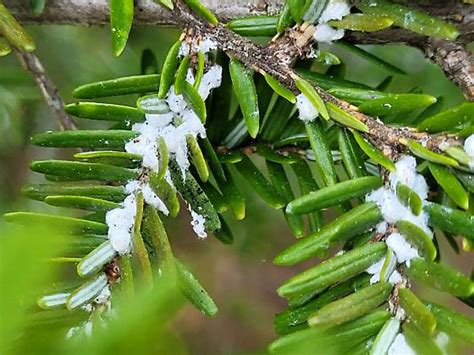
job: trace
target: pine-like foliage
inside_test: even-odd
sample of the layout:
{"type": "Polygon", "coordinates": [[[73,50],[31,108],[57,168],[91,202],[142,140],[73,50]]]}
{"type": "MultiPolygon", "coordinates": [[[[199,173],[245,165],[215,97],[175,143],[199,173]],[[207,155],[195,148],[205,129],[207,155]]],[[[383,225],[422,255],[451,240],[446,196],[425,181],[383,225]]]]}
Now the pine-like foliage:
{"type": "MultiPolygon", "coordinates": [[[[419,298],[412,289],[413,282],[447,293],[471,306],[474,302],[474,281],[444,263],[438,240],[444,237],[457,253],[471,251],[474,239],[473,194],[474,144],[472,134],[474,107],[469,101],[440,113],[439,99],[421,92],[395,93],[386,92],[390,77],[376,88],[344,79],[343,62],[333,53],[316,49],[318,42],[338,41],[342,49],[361,57],[392,75],[405,75],[398,67],[342,40],[344,30],[379,31],[394,25],[425,35],[452,40],[458,35],[455,27],[420,11],[383,0],[356,1],[353,7],[345,1],[287,0],[280,15],[234,19],[225,26],[197,0],[159,1],[171,11],[189,11],[188,27],[200,22],[206,29],[188,29],[170,49],[160,71],[151,51],[143,53],[143,75],[119,78],[82,85],[73,92],[79,101],[66,106],[66,112],[82,120],[107,121],[103,129],[48,132],[35,135],[31,143],[42,147],[79,149],[70,160],[33,161],[31,169],[44,175],[48,183],[25,186],[24,195],[51,205],[83,211],[75,218],[17,211],[4,216],[7,221],[26,224],[48,223],[68,229],[67,248],[55,260],[66,263],[77,263],[77,273],[67,285],[39,297],[38,304],[45,312],[68,308],[70,317],[87,309],[86,324],[96,326],[115,302],[111,292],[132,293],[137,278],[151,284],[164,274],[176,275],[181,292],[205,315],[216,316],[217,306],[190,271],[173,254],[162,220],[163,215],[175,217],[189,209],[197,236],[213,235],[225,244],[233,243],[233,235],[222,216],[226,213],[238,220],[245,218],[245,201],[234,181],[238,174],[270,208],[280,209],[296,239],[294,244],[275,257],[275,265],[290,266],[317,258],[323,259],[279,286],[277,293],[288,301],[288,308],[275,316],[275,330],[280,337],[268,347],[274,354],[404,354],[408,352],[442,354],[444,337],[474,344],[474,320],[445,307],[419,298]],[[246,47],[235,49],[206,34],[218,31],[246,36],[273,37],[272,44],[290,33],[306,34],[309,27],[316,43],[311,49],[301,48],[305,61],[289,55],[289,69],[278,76],[273,65],[245,58],[246,47]],[[100,102],[101,98],[127,95],[138,97],[135,107],[100,102]]],[[[125,47],[133,17],[133,1],[110,1],[114,54],[119,55],[125,47]]],[[[31,45],[26,45],[0,27],[5,37],[19,48],[30,50],[31,45]]]]}

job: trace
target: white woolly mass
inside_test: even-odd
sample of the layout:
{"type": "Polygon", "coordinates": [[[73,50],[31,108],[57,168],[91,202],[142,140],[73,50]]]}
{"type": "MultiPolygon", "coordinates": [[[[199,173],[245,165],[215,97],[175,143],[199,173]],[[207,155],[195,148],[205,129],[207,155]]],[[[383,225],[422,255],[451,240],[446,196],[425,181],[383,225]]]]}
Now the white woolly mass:
{"type": "Polygon", "coordinates": [[[199,44],[199,48],[198,50],[204,53],[207,53],[211,51],[216,50],[218,47],[218,43],[208,38],[206,38],[199,44]]]}
{"type": "Polygon", "coordinates": [[[336,29],[332,27],[325,23],[323,23],[316,26],[316,29],[313,35],[313,38],[318,42],[324,42],[329,43],[336,40],[343,38],[345,33],[343,29],[336,29]]]}
{"type": "Polygon", "coordinates": [[[418,251],[409,244],[401,234],[397,233],[392,233],[386,240],[387,246],[394,252],[396,257],[399,264],[405,263],[410,267],[410,261],[414,258],[419,257],[418,251]]]}
{"type": "MultiPolygon", "coordinates": [[[[389,182],[388,186],[379,188],[366,196],[367,201],[375,202],[379,208],[385,220],[376,226],[376,232],[380,234],[385,234],[387,230],[388,224],[394,224],[399,221],[406,221],[410,222],[424,230],[428,235],[432,237],[432,232],[428,225],[428,216],[424,211],[417,216],[412,213],[411,209],[401,203],[395,192],[396,186],[400,183],[405,185],[412,189],[420,198],[423,204],[427,204],[428,186],[423,176],[416,172],[416,159],[410,156],[404,156],[395,164],[396,170],[389,175],[389,182]]],[[[395,255],[397,262],[387,271],[388,277],[388,281],[394,285],[403,281],[402,277],[395,269],[396,263],[401,264],[405,263],[410,267],[410,262],[413,258],[420,257],[417,249],[410,245],[402,235],[398,233],[392,233],[386,238],[385,242],[395,255]]],[[[370,282],[372,284],[380,281],[380,274],[385,257],[371,266],[365,271],[372,275],[370,282]]]]}
{"type": "Polygon", "coordinates": [[[388,350],[388,355],[416,355],[416,353],[408,344],[405,337],[402,333],[399,333],[395,338],[388,350]]]}
{"type": "Polygon", "coordinates": [[[136,198],[135,194],[130,194],[125,199],[122,204],[123,207],[114,209],[106,213],[106,223],[109,227],[108,232],[108,238],[110,241],[113,248],[121,255],[129,253],[131,249],[132,235],[137,211],[136,198]]]}
{"type": "Polygon", "coordinates": [[[396,171],[390,174],[390,185],[394,191],[398,183],[401,183],[409,187],[420,196],[423,201],[427,198],[428,190],[428,186],[423,176],[417,173],[416,168],[416,159],[411,156],[405,156],[395,164],[396,167],[396,171]]]}
{"type": "Polygon", "coordinates": [[[109,302],[111,296],[111,292],[110,287],[108,284],[107,286],[103,288],[101,292],[99,294],[95,299],[94,301],[96,304],[107,305],[109,302]]]}
{"type": "MultiPolygon", "coordinates": [[[[373,264],[368,268],[365,271],[371,275],[372,275],[370,279],[370,284],[374,284],[380,281],[381,272],[386,259],[385,256],[378,261],[373,264]]],[[[399,283],[403,281],[402,277],[395,269],[396,263],[392,264],[394,265],[389,265],[386,271],[389,276],[385,280],[394,285],[399,283]]]]}
{"type": "Polygon", "coordinates": [[[428,225],[428,216],[424,211],[417,216],[412,213],[411,209],[402,204],[395,193],[395,188],[398,183],[403,183],[409,187],[420,196],[425,205],[428,191],[428,187],[424,177],[416,172],[416,161],[413,157],[405,156],[396,163],[396,171],[389,174],[390,188],[382,187],[366,196],[366,200],[374,202],[377,204],[386,222],[393,224],[401,220],[410,222],[416,225],[425,231],[430,236],[432,236],[432,232],[428,225]]]}
{"type": "Polygon", "coordinates": [[[161,212],[165,215],[169,215],[169,211],[164,203],[156,194],[152,189],[149,183],[135,180],[130,182],[124,187],[128,195],[141,191],[145,202],[161,212]]]}
{"type": "Polygon", "coordinates": [[[182,42],[179,50],[178,55],[180,57],[184,56],[189,55],[190,51],[190,47],[187,42],[182,42]]]}
{"type": "Polygon", "coordinates": [[[464,140],[464,149],[467,154],[471,157],[474,158],[474,133],[464,140]]]}
{"type": "Polygon", "coordinates": [[[381,221],[376,227],[376,233],[379,234],[383,234],[387,231],[388,225],[388,223],[384,221],[381,221]]]}
{"type": "Polygon", "coordinates": [[[181,44],[178,55],[180,57],[188,55],[192,52],[194,53],[199,52],[201,52],[205,54],[213,50],[216,50],[218,46],[217,42],[214,41],[208,38],[205,38],[205,39],[201,41],[197,40],[193,40],[191,44],[183,41],[181,44]]]}
{"type": "Polygon", "coordinates": [[[203,76],[200,84],[198,90],[199,95],[205,100],[207,99],[212,89],[217,88],[221,86],[222,76],[222,67],[219,65],[213,65],[203,76]]]}
{"type": "Polygon", "coordinates": [[[313,37],[317,42],[327,42],[327,43],[343,38],[344,34],[345,33],[343,29],[336,29],[328,25],[328,22],[332,20],[339,20],[350,13],[351,6],[348,1],[344,0],[330,0],[325,9],[321,15],[318,21],[319,23],[316,27],[313,37]]]}
{"type": "Polygon", "coordinates": [[[327,5],[325,9],[322,13],[319,19],[319,23],[325,23],[331,20],[339,20],[350,13],[351,5],[345,0],[330,0],[327,5]]]}
{"type": "Polygon", "coordinates": [[[393,285],[395,285],[401,283],[403,280],[402,276],[398,271],[394,270],[392,274],[390,276],[388,280],[389,283],[393,285]]]}
{"type": "Polygon", "coordinates": [[[384,218],[384,220],[390,224],[394,224],[398,221],[402,220],[410,222],[422,228],[428,235],[432,235],[432,233],[428,226],[428,216],[423,212],[417,216],[411,213],[411,210],[402,204],[399,200],[394,191],[385,188],[381,188],[374,191],[367,196],[366,200],[370,202],[375,202],[378,206],[384,218]]]}
{"type": "MultiPolygon", "coordinates": [[[[142,167],[155,172],[160,170],[158,140],[163,139],[170,158],[174,160],[181,171],[183,178],[190,165],[188,154],[188,136],[206,138],[206,131],[204,125],[192,109],[187,103],[182,95],[176,95],[172,85],[166,98],[166,103],[171,111],[160,114],[145,114],[145,122],[132,125],[132,130],[141,134],[127,143],[124,149],[129,153],[136,154],[142,157],[142,167]]],[[[129,253],[132,245],[132,235],[137,211],[136,194],[141,191],[145,202],[168,216],[169,211],[164,203],[151,188],[147,181],[135,181],[128,182],[125,188],[128,195],[123,202],[121,207],[110,211],[106,215],[106,222],[109,228],[108,237],[113,248],[121,255],[129,253]]],[[[207,99],[212,89],[221,86],[222,67],[214,64],[203,76],[198,91],[203,100],[207,99]]],[[[194,211],[190,210],[193,219],[192,226],[199,238],[204,238],[208,235],[205,230],[205,218],[194,211]]],[[[204,40],[198,45],[192,43],[193,49],[199,50],[205,53],[216,48],[216,43],[210,40],[204,40]]],[[[190,53],[190,44],[182,43],[179,55],[183,56],[190,53]]],[[[186,80],[191,84],[195,83],[194,75],[189,70],[186,80]]],[[[168,171],[164,178],[172,185],[168,171]]]]}
{"type": "Polygon", "coordinates": [[[464,149],[466,153],[469,157],[469,167],[472,169],[474,169],[474,133],[464,140],[464,149]]]}
{"type": "Polygon", "coordinates": [[[314,120],[318,117],[319,113],[318,111],[307,97],[302,93],[297,96],[297,99],[296,106],[299,111],[299,119],[306,123],[314,121],[314,120]]]}
{"type": "Polygon", "coordinates": [[[367,269],[366,268],[366,272],[372,275],[371,279],[370,280],[370,284],[374,284],[380,281],[380,276],[383,265],[385,261],[385,257],[382,257],[381,259],[373,264],[367,269]]]}
{"type": "Polygon", "coordinates": [[[148,168],[153,171],[157,171],[159,168],[159,162],[157,153],[158,149],[158,142],[157,144],[158,133],[166,127],[172,122],[173,115],[168,113],[166,114],[160,114],[146,115],[147,120],[142,123],[135,123],[132,127],[133,131],[140,133],[140,136],[129,141],[125,146],[125,150],[129,153],[136,154],[142,156],[142,166],[148,168]],[[149,121],[147,116],[151,116],[149,121]]]}
{"type": "Polygon", "coordinates": [[[199,238],[203,239],[207,238],[207,233],[205,227],[205,223],[206,221],[204,217],[193,210],[192,210],[191,206],[188,206],[192,218],[191,225],[194,231],[199,238]]]}
{"type": "Polygon", "coordinates": [[[178,114],[184,110],[187,106],[187,104],[184,99],[185,98],[181,95],[176,95],[174,90],[174,86],[171,86],[170,90],[167,96],[166,101],[169,106],[170,109],[173,113],[178,114]]]}
{"type": "MultiPolygon", "coordinates": [[[[163,138],[167,147],[169,154],[176,162],[182,172],[183,176],[189,167],[187,139],[188,136],[199,137],[203,138],[206,137],[205,127],[199,118],[187,104],[182,95],[176,95],[172,86],[167,96],[166,101],[171,112],[163,114],[146,114],[146,121],[142,123],[137,123],[133,125],[132,130],[140,133],[140,136],[127,143],[125,147],[126,151],[143,156],[143,166],[155,171],[159,170],[159,159],[157,153],[158,148],[157,143],[158,138],[163,138]]],[[[221,85],[222,71],[222,67],[218,65],[213,65],[203,76],[198,91],[203,100],[206,100],[212,89],[219,87],[221,85]]],[[[189,74],[187,79],[190,83],[194,82],[193,74],[189,74]]]]}

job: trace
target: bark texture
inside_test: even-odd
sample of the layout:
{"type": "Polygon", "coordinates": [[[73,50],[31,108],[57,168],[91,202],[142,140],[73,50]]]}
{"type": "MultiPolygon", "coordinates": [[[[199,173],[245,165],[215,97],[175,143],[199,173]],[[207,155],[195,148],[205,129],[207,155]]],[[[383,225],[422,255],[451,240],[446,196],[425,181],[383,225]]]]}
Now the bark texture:
{"type": "MultiPolygon", "coordinates": [[[[108,0],[49,0],[43,13],[39,16],[34,16],[30,9],[30,0],[4,0],[5,4],[12,12],[20,22],[33,23],[75,24],[80,25],[99,25],[108,24],[109,14],[108,0]]],[[[452,0],[434,0],[430,1],[399,1],[408,5],[420,8],[429,13],[454,23],[459,27],[461,35],[460,39],[464,44],[474,40],[474,12],[471,5],[464,4],[460,1],[452,0]]],[[[222,20],[242,16],[246,16],[266,14],[276,14],[282,6],[283,0],[201,0],[222,20]]],[[[421,46],[426,42],[427,38],[401,29],[394,28],[373,33],[348,32],[347,39],[356,43],[377,44],[404,42],[414,45],[421,46]]],[[[136,0],[135,24],[152,25],[172,25],[177,24],[168,12],[151,0],[136,0]]]]}
{"type": "Polygon", "coordinates": [[[474,102],[474,62],[471,54],[462,46],[456,43],[433,39],[428,42],[425,48],[426,55],[433,61],[439,65],[451,81],[452,81],[462,89],[467,99],[474,102]]]}

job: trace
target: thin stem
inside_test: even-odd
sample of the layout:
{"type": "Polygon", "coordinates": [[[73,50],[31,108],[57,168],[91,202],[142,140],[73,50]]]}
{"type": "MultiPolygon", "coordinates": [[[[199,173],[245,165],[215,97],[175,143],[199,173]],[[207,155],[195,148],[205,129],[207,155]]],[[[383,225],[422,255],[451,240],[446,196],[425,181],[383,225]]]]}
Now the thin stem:
{"type": "Polygon", "coordinates": [[[72,118],[67,114],[64,108],[64,104],[58,92],[58,89],[46,73],[42,64],[37,56],[32,52],[24,52],[14,48],[14,51],[17,56],[26,70],[31,73],[42,93],[48,105],[56,116],[56,117],[62,130],[74,130],[78,128],[72,118]]]}

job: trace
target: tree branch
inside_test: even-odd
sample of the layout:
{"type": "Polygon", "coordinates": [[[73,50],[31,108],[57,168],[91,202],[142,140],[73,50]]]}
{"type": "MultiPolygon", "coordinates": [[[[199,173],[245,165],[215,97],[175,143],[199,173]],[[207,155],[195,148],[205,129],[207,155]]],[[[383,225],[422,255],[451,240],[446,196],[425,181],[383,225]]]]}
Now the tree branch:
{"type": "Polygon", "coordinates": [[[464,47],[459,44],[435,39],[431,39],[427,44],[425,48],[425,52],[427,56],[441,67],[446,74],[448,78],[458,85],[462,90],[469,101],[474,101],[474,62],[472,56],[464,47]]]}
{"type": "Polygon", "coordinates": [[[15,53],[26,70],[30,72],[40,89],[47,103],[57,118],[62,129],[65,130],[73,130],[78,128],[70,116],[66,113],[63,102],[58,93],[58,90],[54,84],[47,75],[38,57],[34,53],[21,51],[13,47],[15,53]]]}
{"type": "MultiPolygon", "coordinates": [[[[43,13],[39,16],[34,16],[30,7],[30,0],[4,0],[5,4],[20,22],[46,24],[105,25],[109,24],[109,11],[108,0],[49,0],[43,13]]],[[[474,31],[472,6],[460,2],[456,0],[432,0],[430,1],[415,1],[408,5],[420,8],[435,16],[438,16],[457,25],[461,33],[460,40],[463,44],[474,40],[474,31]]],[[[244,16],[268,14],[277,14],[284,0],[202,0],[203,3],[223,20],[244,16]]],[[[360,44],[382,44],[402,42],[421,48],[428,38],[402,29],[392,28],[388,30],[370,33],[354,32],[347,32],[346,40],[360,44]]],[[[136,0],[134,23],[141,25],[177,25],[168,12],[151,0],[136,0]]]]}
{"type": "MultiPolygon", "coordinates": [[[[30,0],[4,0],[5,4],[20,22],[45,24],[49,23],[58,24],[91,25],[105,25],[109,24],[109,0],[49,0],[43,13],[39,16],[34,16],[31,10],[30,4],[30,0]]],[[[245,0],[203,0],[202,2],[223,20],[243,16],[262,14],[276,14],[281,7],[283,0],[255,0],[251,1],[245,0]]],[[[151,0],[136,0],[134,24],[145,25],[174,25],[176,24],[166,10],[161,6],[155,3],[151,0]]]]}

